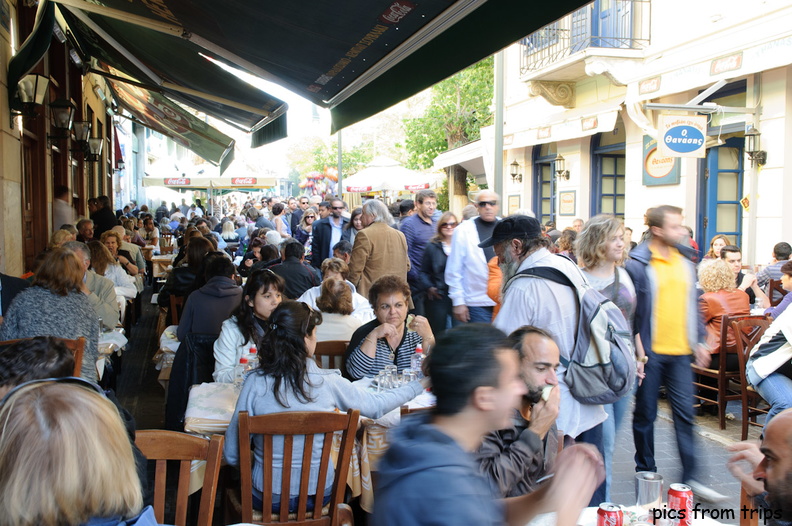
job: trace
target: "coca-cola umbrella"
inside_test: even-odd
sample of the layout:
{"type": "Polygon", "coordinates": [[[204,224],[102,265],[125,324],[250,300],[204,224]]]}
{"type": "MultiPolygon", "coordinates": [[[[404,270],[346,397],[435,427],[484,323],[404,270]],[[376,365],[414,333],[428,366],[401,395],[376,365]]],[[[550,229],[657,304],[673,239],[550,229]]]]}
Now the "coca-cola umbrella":
{"type": "Polygon", "coordinates": [[[366,168],[349,177],[343,178],[344,192],[349,193],[361,193],[387,191],[394,191],[398,192],[407,190],[413,192],[432,187],[436,182],[436,175],[410,170],[391,158],[380,156],[369,163],[366,168]]]}

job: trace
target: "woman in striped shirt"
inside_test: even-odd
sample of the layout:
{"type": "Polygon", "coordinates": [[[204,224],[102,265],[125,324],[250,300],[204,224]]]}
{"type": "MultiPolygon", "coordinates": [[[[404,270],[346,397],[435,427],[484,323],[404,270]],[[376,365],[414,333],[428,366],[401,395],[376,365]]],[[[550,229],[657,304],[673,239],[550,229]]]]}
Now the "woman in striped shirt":
{"type": "Polygon", "coordinates": [[[354,379],[373,377],[387,365],[395,364],[399,372],[410,367],[411,358],[419,344],[426,352],[434,343],[434,336],[427,319],[422,316],[415,316],[408,325],[407,321],[410,299],[410,288],[404,279],[392,275],[382,277],[374,282],[369,292],[369,300],[377,318],[360,327],[353,335],[347,350],[346,367],[348,376],[354,379]]]}

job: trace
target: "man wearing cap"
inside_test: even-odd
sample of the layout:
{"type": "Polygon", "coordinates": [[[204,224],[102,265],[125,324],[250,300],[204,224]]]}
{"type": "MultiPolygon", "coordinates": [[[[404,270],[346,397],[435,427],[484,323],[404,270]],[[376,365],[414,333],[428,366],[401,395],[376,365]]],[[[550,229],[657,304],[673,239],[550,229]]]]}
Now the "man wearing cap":
{"type": "Polygon", "coordinates": [[[451,249],[446,266],[445,277],[453,307],[453,316],[457,322],[491,322],[495,302],[487,296],[488,273],[487,262],[494,257],[495,253],[491,245],[483,249],[478,245],[481,241],[489,238],[498,222],[499,195],[491,191],[485,190],[477,194],[476,205],[479,213],[478,217],[462,222],[454,231],[451,249]]]}
{"type": "MultiPolygon", "coordinates": [[[[568,436],[578,441],[592,444],[602,450],[602,423],[607,417],[602,405],[589,405],[578,402],[569,392],[564,379],[566,369],[563,364],[571,357],[578,325],[579,309],[576,294],[570,287],[546,279],[527,277],[514,277],[518,272],[535,267],[552,267],[566,274],[581,272],[569,259],[552,254],[548,249],[551,241],[542,234],[541,224],[534,218],[526,216],[509,216],[496,226],[491,237],[479,245],[483,247],[493,247],[503,274],[502,306],[493,324],[508,334],[525,325],[541,328],[550,333],[559,348],[562,366],[558,368],[558,383],[561,395],[561,403],[556,426],[568,436]]],[[[598,503],[605,500],[605,489],[603,484],[597,489],[591,501],[598,503]]]]}

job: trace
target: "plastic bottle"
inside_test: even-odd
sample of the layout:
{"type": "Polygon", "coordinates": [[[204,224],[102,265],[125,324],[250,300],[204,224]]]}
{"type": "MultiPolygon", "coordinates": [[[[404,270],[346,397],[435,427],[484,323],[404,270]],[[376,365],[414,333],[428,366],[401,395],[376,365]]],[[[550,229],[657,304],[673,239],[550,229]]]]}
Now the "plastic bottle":
{"type": "Polygon", "coordinates": [[[244,377],[247,370],[248,364],[248,359],[246,355],[241,356],[238,364],[235,368],[234,377],[234,383],[237,389],[241,389],[242,385],[244,381],[244,377]]]}
{"type": "Polygon", "coordinates": [[[423,370],[423,364],[425,357],[423,353],[422,345],[416,345],[416,350],[411,359],[411,364],[410,368],[416,373],[418,379],[422,378],[424,377],[423,370]]]}
{"type": "Polygon", "coordinates": [[[248,362],[245,372],[255,369],[259,367],[259,359],[256,346],[254,345],[249,348],[249,351],[247,356],[248,362]]]}

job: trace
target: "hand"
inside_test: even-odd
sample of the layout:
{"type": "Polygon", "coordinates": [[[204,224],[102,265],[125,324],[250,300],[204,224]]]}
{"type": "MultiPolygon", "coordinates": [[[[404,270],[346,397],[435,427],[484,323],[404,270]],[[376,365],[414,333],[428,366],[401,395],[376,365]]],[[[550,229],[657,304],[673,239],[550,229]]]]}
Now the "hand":
{"type": "Polygon", "coordinates": [[[421,384],[424,389],[429,389],[431,386],[431,380],[429,376],[425,376],[419,380],[421,384]]]}
{"type": "Polygon", "coordinates": [[[642,382],[645,377],[645,363],[641,362],[636,362],[636,375],[638,383],[638,386],[640,386],[642,382]]]}
{"type": "Polygon", "coordinates": [[[560,388],[554,386],[547,401],[541,400],[532,406],[528,429],[536,433],[540,438],[544,439],[547,433],[552,427],[558,416],[560,405],[560,388]]]}
{"type": "Polygon", "coordinates": [[[419,334],[424,341],[434,340],[433,334],[427,318],[420,316],[415,316],[412,322],[408,327],[409,329],[414,331],[419,334]]]}
{"type": "Polygon", "coordinates": [[[433,300],[438,300],[442,299],[442,297],[439,293],[437,288],[435,287],[430,287],[427,291],[427,295],[428,299],[433,300]]]}
{"type": "Polygon", "coordinates": [[[453,315],[455,319],[461,322],[465,323],[469,322],[470,319],[468,307],[464,305],[453,306],[453,315]]]}
{"type": "Polygon", "coordinates": [[[398,335],[398,329],[394,325],[387,323],[383,323],[370,332],[368,336],[375,340],[392,336],[398,335]]]}
{"type": "Polygon", "coordinates": [[[756,284],[756,279],[755,275],[751,274],[744,274],[743,278],[741,282],[738,287],[738,288],[744,291],[750,288],[756,284]]]}
{"type": "Polygon", "coordinates": [[[707,344],[699,343],[694,351],[695,355],[695,361],[696,365],[700,367],[705,368],[709,367],[711,360],[710,348],[707,344]]]}
{"type": "Polygon", "coordinates": [[[561,451],[556,460],[553,477],[550,483],[546,496],[550,501],[550,511],[557,511],[557,524],[571,526],[576,524],[581,512],[588,504],[595,490],[605,480],[605,470],[602,458],[594,446],[587,444],[576,444],[561,451]]]}
{"type": "Polygon", "coordinates": [[[750,496],[758,495],[764,491],[763,483],[754,479],[752,472],[763,460],[764,456],[759,449],[758,444],[752,441],[746,441],[728,446],[726,449],[734,453],[727,462],[727,467],[732,475],[741,482],[742,486],[750,496]],[[743,460],[750,465],[751,473],[746,472],[739,463],[743,460]]]}
{"type": "Polygon", "coordinates": [[[91,294],[91,291],[89,290],[85,281],[82,281],[81,284],[81,292],[88,296],[91,294]]]}
{"type": "Polygon", "coordinates": [[[123,256],[118,256],[117,260],[122,266],[126,266],[129,264],[129,260],[123,256]]]}

